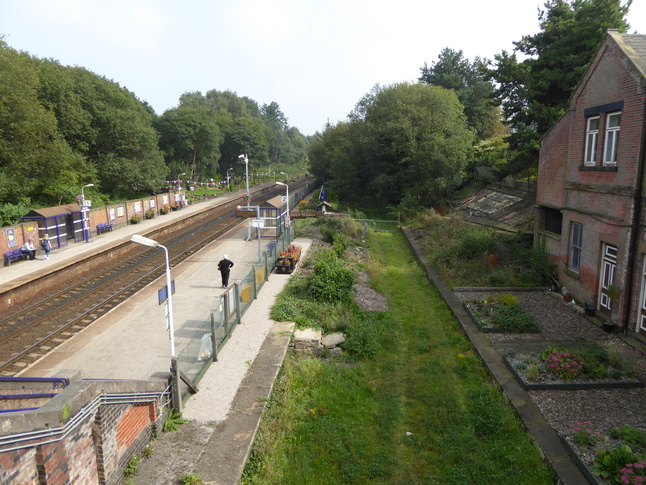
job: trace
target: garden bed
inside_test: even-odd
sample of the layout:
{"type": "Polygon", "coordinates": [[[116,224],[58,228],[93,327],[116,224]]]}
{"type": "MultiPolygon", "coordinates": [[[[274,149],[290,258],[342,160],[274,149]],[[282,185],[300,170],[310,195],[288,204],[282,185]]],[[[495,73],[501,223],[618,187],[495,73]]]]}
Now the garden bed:
{"type": "Polygon", "coordinates": [[[631,388],[644,387],[644,384],[638,377],[630,362],[615,354],[613,346],[605,347],[595,344],[570,343],[562,344],[552,342],[548,344],[534,344],[530,346],[509,347],[502,359],[520,384],[527,390],[570,390],[631,388]]]}
{"type": "Polygon", "coordinates": [[[463,305],[473,322],[485,333],[539,333],[540,329],[532,317],[518,306],[518,298],[508,293],[507,294],[497,295],[469,300],[464,300],[463,305]]]}

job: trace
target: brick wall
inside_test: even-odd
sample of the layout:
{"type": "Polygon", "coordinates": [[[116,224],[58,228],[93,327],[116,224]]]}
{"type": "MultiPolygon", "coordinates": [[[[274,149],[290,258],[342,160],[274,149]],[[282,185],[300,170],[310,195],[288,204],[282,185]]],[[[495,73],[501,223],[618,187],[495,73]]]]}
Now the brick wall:
{"type": "Polygon", "coordinates": [[[167,385],[167,381],[76,381],[49,402],[38,410],[14,413],[0,417],[0,483],[16,485],[57,485],[78,484],[89,485],[120,484],[124,482],[124,471],[130,459],[142,451],[152,435],[161,425],[163,417],[158,411],[161,407],[161,395],[167,385]],[[33,439],[26,444],[19,438],[30,432],[33,439]],[[111,403],[109,396],[113,393],[119,393],[119,402],[111,403]],[[149,402],[139,402],[141,393],[145,393],[149,402]],[[22,448],[14,451],[2,450],[25,444],[22,448]],[[68,413],[64,423],[59,419],[68,413]]]}
{"type": "MultiPolygon", "coordinates": [[[[620,323],[634,326],[641,283],[641,275],[631,277],[631,269],[642,261],[646,243],[641,241],[637,251],[631,246],[637,226],[635,217],[643,203],[639,198],[642,182],[640,177],[644,156],[644,142],[646,107],[646,93],[643,75],[634,69],[613,36],[609,36],[595,57],[572,97],[569,112],[543,137],[539,159],[538,206],[561,209],[563,217],[561,236],[545,233],[551,261],[556,264],[557,278],[578,300],[594,300],[598,299],[603,243],[611,244],[617,247],[617,264],[614,282],[625,290],[618,301],[613,301],[612,318],[620,323]],[[616,166],[602,164],[602,160],[606,139],[606,122],[608,114],[621,110],[621,118],[616,166]],[[593,110],[599,118],[599,132],[596,146],[598,163],[594,166],[584,165],[587,130],[587,116],[593,110]],[[568,256],[570,248],[570,229],[572,222],[580,223],[584,229],[579,272],[568,270],[568,256]]],[[[544,221],[538,216],[535,229],[538,236],[544,230],[544,221]]]]}

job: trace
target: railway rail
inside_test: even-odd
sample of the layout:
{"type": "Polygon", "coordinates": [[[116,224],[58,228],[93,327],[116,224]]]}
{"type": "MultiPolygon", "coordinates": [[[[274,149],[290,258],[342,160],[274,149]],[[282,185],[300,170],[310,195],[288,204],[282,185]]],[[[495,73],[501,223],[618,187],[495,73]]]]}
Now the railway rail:
{"type": "MultiPolygon", "coordinates": [[[[86,270],[69,282],[64,289],[43,291],[38,301],[16,305],[0,317],[0,376],[13,376],[91,324],[103,315],[161,276],[165,270],[165,256],[155,249],[124,243],[109,250],[120,251],[120,256],[111,263],[92,264],[88,260],[86,270]]],[[[242,196],[188,217],[189,223],[180,230],[170,232],[167,227],[148,234],[168,248],[171,266],[175,266],[241,223],[233,214],[235,207],[246,204],[242,196]]],[[[255,200],[263,201],[283,193],[282,188],[271,186],[254,192],[255,200]]],[[[299,182],[291,182],[295,189],[299,187],[299,182]]]]}

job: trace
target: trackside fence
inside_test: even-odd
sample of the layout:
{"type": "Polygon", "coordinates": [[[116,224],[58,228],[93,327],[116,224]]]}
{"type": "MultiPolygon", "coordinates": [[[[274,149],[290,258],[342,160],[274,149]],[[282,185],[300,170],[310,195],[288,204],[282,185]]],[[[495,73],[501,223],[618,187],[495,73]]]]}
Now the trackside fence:
{"type": "Polygon", "coordinates": [[[242,317],[258,294],[274,268],[276,256],[293,241],[295,232],[293,221],[278,238],[268,243],[260,258],[245,277],[240,282],[232,284],[220,297],[217,308],[212,312],[210,321],[196,322],[196,327],[192,329],[194,335],[175,360],[172,368],[174,388],[173,408],[181,412],[182,404],[191,394],[196,392],[197,385],[212,363],[217,361],[218,352],[226,343],[237,325],[241,323],[242,317]]]}

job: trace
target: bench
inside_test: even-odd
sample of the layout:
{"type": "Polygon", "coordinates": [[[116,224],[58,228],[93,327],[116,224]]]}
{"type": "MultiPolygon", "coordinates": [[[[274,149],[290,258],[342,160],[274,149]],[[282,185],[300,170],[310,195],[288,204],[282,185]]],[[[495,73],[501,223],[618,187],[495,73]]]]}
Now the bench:
{"type": "Polygon", "coordinates": [[[104,232],[112,231],[113,226],[109,223],[101,223],[97,225],[97,235],[99,235],[104,232]]]}
{"type": "Polygon", "coordinates": [[[17,261],[23,260],[24,259],[28,259],[28,254],[24,253],[19,249],[13,249],[15,250],[6,251],[5,254],[5,264],[6,266],[10,266],[12,262],[17,261]]]}

